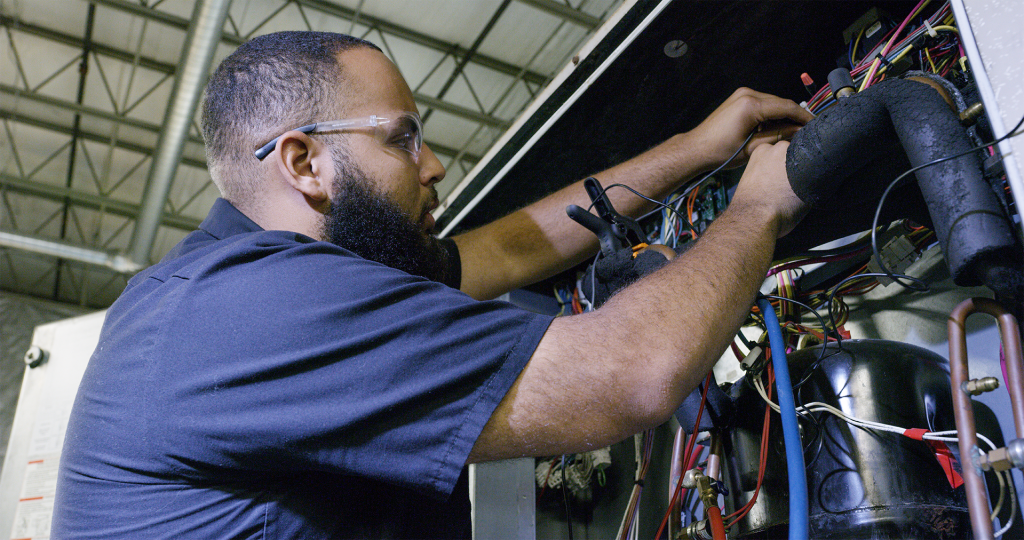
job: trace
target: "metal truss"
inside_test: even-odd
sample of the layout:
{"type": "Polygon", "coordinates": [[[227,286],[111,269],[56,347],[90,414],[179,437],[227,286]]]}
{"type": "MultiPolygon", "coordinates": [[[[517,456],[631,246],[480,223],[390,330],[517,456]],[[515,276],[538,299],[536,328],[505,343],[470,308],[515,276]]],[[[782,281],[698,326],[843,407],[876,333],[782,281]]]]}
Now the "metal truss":
{"type": "MultiPolygon", "coordinates": [[[[6,290],[98,307],[107,306],[128,281],[123,269],[106,268],[71,257],[72,249],[89,248],[97,257],[126,251],[143,206],[142,191],[164,127],[141,112],[166,105],[154,102],[174,85],[179,66],[141,54],[149,25],[161,25],[188,31],[190,20],[160,9],[163,0],[90,0],[90,19],[80,36],[0,13],[0,39],[6,41],[16,83],[0,85],[0,235],[20,235],[22,241],[57,245],[50,257],[12,247],[16,242],[0,243],[0,286],[6,290]],[[97,8],[131,14],[143,22],[132,51],[94,41],[90,32],[97,8]],[[61,52],[63,60],[48,73],[40,73],[23,39],[43,39],[61,52]],[[77,74],[79,93],[74,100],[54,87],[77,74]],[[20,141],[26,133],[47,139],[46,150],[20,141]],[[93,77],[92,94],[85,96],[86,77],[93,77]],[[60,245],[67,245],[68,257],[59,257],[60,245]],[[102,91],[95,93],[97,77],[102,91]]],[[[321,0],[281,0],[264,19],[242,25],[229,11],[220,41],[235,46],[282,19],[312,29],[309,18],[324,14],[350,21],[353,28],[380,45],[401,69],[402,61],[391,48],[395,39],[427,49],[437,61],[420,80],[409,82],[427,120],[435,110],[477,125],[468,139],[457,146],[425,141],[457,176],[462,176],[481,159],[480,150],[491,146],[521,109],[507,106],[517,89],[533,97],[551,77],[531,67],[567,24],[593,30],[602,20],[556,0],[515,0],[563,19],[523,67],[480,53],[479,48],[511,0],[505,0],[469,48],[447,42],[362,12],[321,0]],[[475,78],[497,73],[510,82],[502,94],[487,107],[478,94],[475,78]],[[457,80],[470,95],[471,103],[457,103],[444,98],[457,80]],[[423,88],[433,76],[447,76],[441,90],[428,94],[423,88]]],[[[188,230],[196,228],[205,209],[198,202],[207,202],[217,193],[208,177],[198,126],[194,120],[184,138],[184,153],[169,196],[163,201],[158,243],[167,247],[188,230]]]]}

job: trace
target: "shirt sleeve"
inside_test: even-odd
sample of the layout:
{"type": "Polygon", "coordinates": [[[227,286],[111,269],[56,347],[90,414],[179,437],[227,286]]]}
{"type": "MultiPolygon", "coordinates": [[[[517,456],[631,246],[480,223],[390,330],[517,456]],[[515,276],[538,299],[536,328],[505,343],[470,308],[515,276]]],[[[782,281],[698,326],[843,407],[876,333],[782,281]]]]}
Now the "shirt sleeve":
{"type": "Polygon", "coordinates": [[[442,497],[449,495],[482,428],[534,352],[552,318],[529,313],[502,301],[479,302],[452,288],[374,263],[322,242],[280,243],[272,233],[261,233],[253,245],[239,246],[232,255],[184,268],[173,278],[187,280],[166,302],[167,323],[156,337],[153,380],[164,381],[153,391],[148,410],[166,454],[167,466],[180,473],[206,476],[219,470],[322,470],[376,479],[442,497]]]}

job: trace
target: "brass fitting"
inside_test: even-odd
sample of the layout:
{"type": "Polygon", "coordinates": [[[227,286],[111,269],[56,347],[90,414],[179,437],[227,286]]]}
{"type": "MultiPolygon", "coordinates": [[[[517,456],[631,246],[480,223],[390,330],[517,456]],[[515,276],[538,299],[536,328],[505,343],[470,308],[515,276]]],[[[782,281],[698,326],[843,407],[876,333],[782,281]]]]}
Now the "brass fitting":
{"type": "Polygon", "coordinates": [[[984,105],[980,102],[976,102],[959,114],[960,123],[964,126],[968,126],[973,125],[984,112],[984,105]]]}
{"type": "Polygon", "coordinates": [[[687,540],[713,540],[713,534],[707,519],[705,519],[689,524],[684,530],[680,531],[680,538],[687,540]]]}
{"type": "Polygon", "coordinates": [[[999,380],[994,377],[986,377],[978,379],[972,379],[963,383],[961,389],[972,396],[976,396],[997,389],[999,386],[999,380]]]}
{"type": "Polygon", "coordinates": [[[984,470],[1005,471],[1014,468],[1024,468],[1024,439],[1015,439],[1010,441],[1005,447],[990,451],[979,456],[978,465],[984,470]]]}

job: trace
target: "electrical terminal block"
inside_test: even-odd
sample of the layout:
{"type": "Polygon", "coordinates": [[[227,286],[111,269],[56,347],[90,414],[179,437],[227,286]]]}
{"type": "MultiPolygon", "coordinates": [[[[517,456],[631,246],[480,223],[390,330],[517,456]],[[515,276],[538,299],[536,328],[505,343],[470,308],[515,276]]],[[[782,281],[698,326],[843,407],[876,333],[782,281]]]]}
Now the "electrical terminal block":
{"type": "MultiPolygon", "coordinates": [[[[901,274],[912,264],[920,258],[920,255],[915,248],[912,242],[905,236],[900,235],[892,239],[884,245],[880,251],[880,254],[886,267],[896,274],[901,274]]],[[[880,273],[882,271],[875,258],[872,258],[868,264],[868,272],[880,273]]],[[[876,279],[883,285],[888,285],[893,282],[888,278],[883,276],[876,279]]]]}

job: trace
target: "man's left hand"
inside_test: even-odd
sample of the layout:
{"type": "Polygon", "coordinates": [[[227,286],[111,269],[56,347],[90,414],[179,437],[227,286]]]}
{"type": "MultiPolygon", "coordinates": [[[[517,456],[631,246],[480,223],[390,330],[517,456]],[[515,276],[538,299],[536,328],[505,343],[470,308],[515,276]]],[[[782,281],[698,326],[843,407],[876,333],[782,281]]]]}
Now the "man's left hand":
{"type": "Polygon", "coordinates": [[[793,101],[741,87],[736,91],[699,125],[691,133],[707,152],[710,167],[714,167],[726,161],[743,143],[752,130],[759,129],[743,149],[728,165],[735,166],[745,164],[755,148],[764,144],[771,144],[790,139],[800,127],[813,119],[813,115],[793,101]]]}

